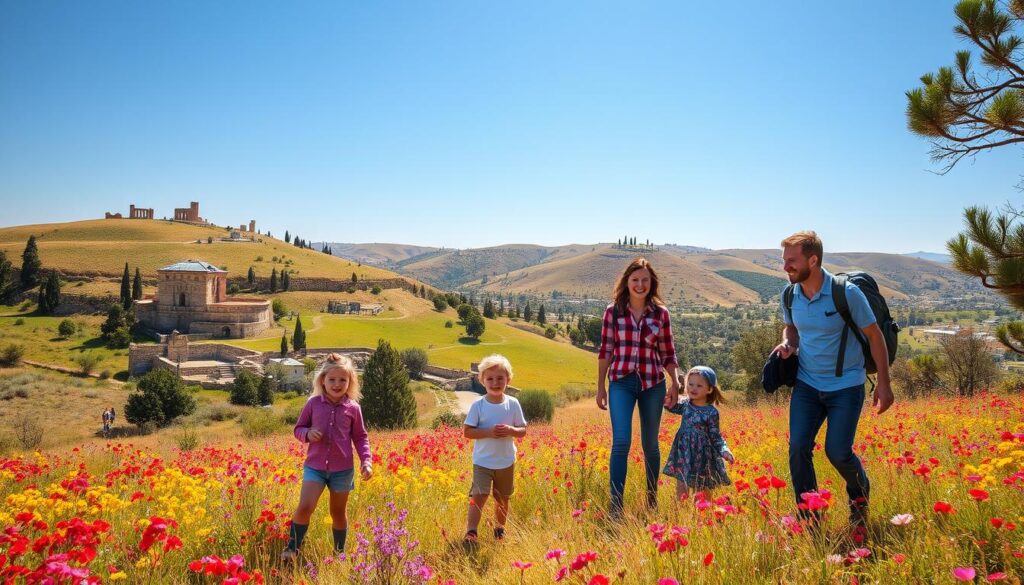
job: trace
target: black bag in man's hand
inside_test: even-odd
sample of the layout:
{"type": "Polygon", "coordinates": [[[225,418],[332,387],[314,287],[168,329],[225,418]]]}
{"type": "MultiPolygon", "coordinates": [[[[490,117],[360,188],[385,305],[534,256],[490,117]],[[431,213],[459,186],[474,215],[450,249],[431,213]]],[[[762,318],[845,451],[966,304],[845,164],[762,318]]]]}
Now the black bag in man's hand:
{"type": "Polygon", "coordinates": [[[772,393],[782,386],[786,386],[791,388],[795,386],[799,362],[795,351],[788,359],[782,358],[781,354],[776,351],[771,354],[764,367],[762,373],[761,382],[762,386],[766,392],[772,393]]]}

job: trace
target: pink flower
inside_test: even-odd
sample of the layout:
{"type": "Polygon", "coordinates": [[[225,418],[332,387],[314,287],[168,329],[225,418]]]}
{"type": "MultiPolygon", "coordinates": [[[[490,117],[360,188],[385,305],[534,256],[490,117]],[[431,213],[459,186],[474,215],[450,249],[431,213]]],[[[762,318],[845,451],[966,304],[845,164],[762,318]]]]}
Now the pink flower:
{"type": "Polygon", "coordinates": [[[679,583],[676,579],[672,578],[662,578],[658,580],[658,585],[679,585],[679,583]]]}
{"type": "Polygon", "coordinates": [[[902,553],[898,553],[893,556],[893,560],[898,564],[902,564],[906,561],[906,557],[907,556],[902,553]]]}
{"type": "Polygon", "coordinates": [[[909,524],[914,520],[914,516],[911,514],[897,514],[891,518],[890,522],[894,525],[899,526],[904,526],[909,524]]]}
{"type": "Polygon", "coordinates": [[[558,560],[562,558],[566,553],[566,551],[562,549],[554,549],[547,552],[545,556],[545,560],[558,560]]]}
{"type": "Polygon", "coordinates": [[[976,574],[976,570],[971,567],[958,567],[953,569],[952,570],[952,574],[957,580],[962,581],[974,581],[976,574]]]}
{"type": "Polygon", "coordinates": [[[588,583],[588,585],[610,585],[610,581],[608,577],[602,574],[595,574],[588,583]]]}
{"type": "Polygon", "coordinates": [[[986,579],[990,582],[993,582],[1005,580],[1007,578],[1007,574],[1003,572],[997,572],[988,575],[986,579]]]}
{"type": "Polygon", "coordinates": [[[569,573],[569,568],[566,566],[561,566],[554,576],[554,582],[558,582],[564,579],[569,573]]]}
{"type": "Polygon", "coordinates": [[[512,566],[517,569],[524,571],[529,568],[533,566],[533,563],[520,561],[516,561],[512,562],[512,566]]]}

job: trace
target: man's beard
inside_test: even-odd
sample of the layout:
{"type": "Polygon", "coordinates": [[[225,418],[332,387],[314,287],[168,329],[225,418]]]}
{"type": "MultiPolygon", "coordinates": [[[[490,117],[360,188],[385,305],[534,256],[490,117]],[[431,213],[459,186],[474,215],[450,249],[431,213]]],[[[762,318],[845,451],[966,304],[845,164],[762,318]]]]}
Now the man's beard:
{"type": "Polygon", "coordinates": [[[800,271],[794,275],[787,273],[787,275],[791,284],[801,283],[810,277],[811,272],[809,268],[807,268],[801,271],[800,271]]]}

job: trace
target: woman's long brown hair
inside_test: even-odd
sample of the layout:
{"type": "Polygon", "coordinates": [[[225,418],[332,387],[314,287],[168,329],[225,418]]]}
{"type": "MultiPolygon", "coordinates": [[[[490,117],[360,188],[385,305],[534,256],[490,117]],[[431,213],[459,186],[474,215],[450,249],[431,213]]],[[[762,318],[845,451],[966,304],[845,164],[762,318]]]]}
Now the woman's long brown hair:
{"type": "Polygon", "coordinates": [[[647,293],[646,302],[655,306],[664,304],[659,295],[659,282],[658,277],[652,265],[645,258],[639,257],[631,262],[625,269],[622,275],[616,285],[613,294],[614,303],[621,314],[626,311],[629,299],[628,281],[631,274],[637,270],[642,269],[646,269],[650,273],[651,279],[651,285],[647,293]]]}

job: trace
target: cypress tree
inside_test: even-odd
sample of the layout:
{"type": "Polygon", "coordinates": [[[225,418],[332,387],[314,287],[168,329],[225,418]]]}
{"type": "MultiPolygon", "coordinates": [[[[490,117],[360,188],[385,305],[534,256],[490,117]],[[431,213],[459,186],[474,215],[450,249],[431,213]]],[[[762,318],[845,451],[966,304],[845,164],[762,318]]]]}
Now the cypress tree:
{"type": "Polygon", "coordinates": [[[281,342],[281,357],[286,357],[288,352],[288,342],[286,333],[282,335],[281,342]]]}
{"type": "Polygon", "coordinates": [[[0,251],[0,301],[3,301],[7,296],[10,291],[13,278],[13,266],[3,251],[0,251]]]}
{"type": "Polygon", "coordinates": [[[247,278],[248,283],[250,287],[254,286],[256,281],[256,277],[254,268],[250,266],[248,271],[247,278]]]}
{"type": "Polygon", "coordinates": [[[38,302],[39,311],[48,314],[52,313],[60,303],[60,282],[56,270],[51,270],[47,279],[40,287],[38,302]]]}
{"type": "Polygon", "coordinates": [[[529,302],[527,302],[523,311],[523,318],[527,321],[531,321],[533,316],[533,311],[530,306],[529,302]]]}
{"type": "Polygon", "coordinates": [[[143,297],[143,287],[142,285],[140,269],[137,266],[134,276],[131,295],[133,300],[141,300],[143,297]]]}
{"type": "Polygon", "coordinates": [[[297,316],[292,343],[293,348],[297,351],[306,349],[305,334],[302,328],[300,317],[297,316]]]}
{"type": "Polygon", "coordinates": [[[273,404],[274,400],[274,392],[276,388],[276,382],[271,376],[265,376],[260,380],[257,392],[257,405],[264,406],[273,404]]]}
{"type": "Polygon", "coordinates": [[[272,293],[276,292],[277,288],[277,273],[276,266],[273,270],[270,281],[270,292],[272,293]]]}
{"type": "Polygon", "coordinates": [[[122,305],[126,310],[130,308],[132,300],[131,294],[130,275],[128,263],[126,261],[124,268],[120,290],[120,298],[122,305]]]}
{"type": "Polygon", "coordinates": [[[545,308],[543,304],[541,304],[538,311],[537,317],[537,321],[541,324],[546,324],[546,317],[545,308]]]}
{"type": "Polygon", "coordinates": [[[355,272],[353,272],[351,276],[351,281],[352,283],[356,283],[358,282],[358,278],[355,272]]]}
{"type": "Polygon", "coordinates": [[[289,276],[289,272],[283,269],[282,273],[283,277],[282,278],[282,291],[288,291],[290,284],[289,276]]]}
{"type": "Polygon", "coordinates": [[[23,262],[20,277],[21,284],[26,289],[35,287],[40,281],[40,273],[42,265],[38,252],[35,236],[31,235],[28,240],[22,255],[23,262]]]}
{"type": "Polygon", "coordinates": [[[288,231],[286,230],[284,238],[284,240],[286,243],[290,243],[291,241],[291,237],[288,231]]]}
{"type": "Polygon", "coordinates": [[[388,429],[414,428],[417,421],[415,399],[409,386],[409,374],[401,360],[400,353],[387,342],[381,339],[374,354],[367,362],[363,379],[363,397],[360,405],[367,425],[373,428],[388,429]]]}

